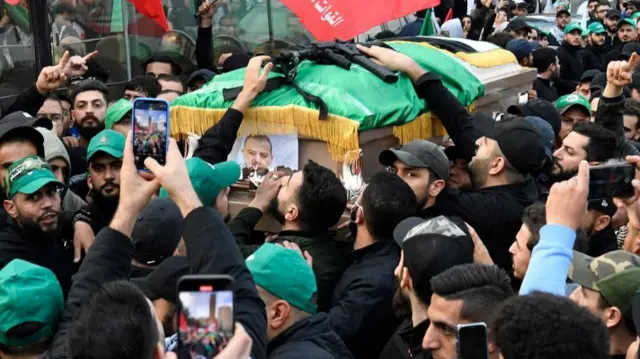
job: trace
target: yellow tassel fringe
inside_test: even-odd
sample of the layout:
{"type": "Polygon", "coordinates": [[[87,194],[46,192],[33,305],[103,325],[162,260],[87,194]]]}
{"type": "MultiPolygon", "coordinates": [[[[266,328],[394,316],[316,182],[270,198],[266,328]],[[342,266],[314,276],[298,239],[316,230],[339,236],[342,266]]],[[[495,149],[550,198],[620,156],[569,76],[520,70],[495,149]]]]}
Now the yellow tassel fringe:
{"type": "MultiPolygon", "coordinates": [[[[343,117],[330,114],[326,120],[319,120],[319,111],[297,106],[291,105],[284,107],[270,107],[266,106],[253,108],[248,110],[238,132],[238,137],[259,134],[284,134],[297,133],[299,137],[305,137],[320,140],[327,143],[328,149],[334,160],[342,162],[354,160],[357,158],[344,158],[351,153],[355,157],[359,150],[358,129],[358,122],[343,117]]],[[[175,138],[184,138],[190,133],[201,135],[208,129],[219,122],[227,109],[208,109],[183,106],[173,106],[171,110],[171,136],[175,138]]]]}

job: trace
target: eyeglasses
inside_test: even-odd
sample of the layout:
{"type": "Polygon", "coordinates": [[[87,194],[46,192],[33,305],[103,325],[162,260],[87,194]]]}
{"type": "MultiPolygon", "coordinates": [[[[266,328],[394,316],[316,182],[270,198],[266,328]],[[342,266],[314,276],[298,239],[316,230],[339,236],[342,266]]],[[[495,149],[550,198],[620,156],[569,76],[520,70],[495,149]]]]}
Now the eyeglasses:
{"type": "Polygon", "coordinates": [[[39,118],[47,118],[53,122],[61,121],[63,119],[63,115],[59,114],[52,114],[42,113],[38,113],[37,116],[39,118]]]}

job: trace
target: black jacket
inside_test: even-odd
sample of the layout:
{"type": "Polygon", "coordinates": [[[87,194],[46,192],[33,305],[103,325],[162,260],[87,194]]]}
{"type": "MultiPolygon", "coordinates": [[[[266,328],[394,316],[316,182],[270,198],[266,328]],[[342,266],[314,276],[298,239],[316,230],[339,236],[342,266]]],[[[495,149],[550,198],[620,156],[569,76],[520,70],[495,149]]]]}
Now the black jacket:
{"type": "Polygon", "coordinates": [[[386,344],[378,359],[427,359],[432,357],[430,352],[422,350],[422,342],[425,334],[430,324],[428,319],[420,323],[414,327],[411,318],[406,318],[398,328],[391,338],[386,344]]]}
{"type": "MultiPolygon", "coordinates": [[[[40,234],[27,231],[18,226],[13,219],[9,218],[2,222],[0,230],[0,254],[2,252],[3,262],[9,261],[15,259],[21,259],[49,269],[55,274],[62,288],[63,292],[66,298],[71,287],[72,277],[76,270],[76,265],[73,260],[73,247],[72,243],[67,243],[61,238],[68,237],[63,234],[64,230],[59,231],[59,233],[48,238],[44,237],[40,234]]],[[[62,222],[59,226],[63,227],[62,222]]]]}
{"type": "MultiPolygon", "coordinates": [[[[266,359],[266,319],[264,304],[258,295],[252,277],[234,243],[231,235],[219,214],[211,207],[202,207],[192,211],[186,218],[183,237],[187,248],[190,269],[190,273],[199,274],[228,274],[235,278],[235,319],[243,325],[253,341],[251,358],[266,359]]],[[[73,283],[65,308],[59,329],[55,336],[51,350],[45,357],[67,358],[66,335],[71,326],[73,319],[86,297],[107,282],[129,279],[131,272],[131,262],[134,252],[134,246],[129,238],[116,230],[107,227],[99,232],[91,249],[88,253],[73,283]]]]}
{"type": "Polygon", "coordinates": [[[596,46],[590,45],[581,51],[581,58],[583,67],[583,71],[585,71],[593,69],[601,71],[606,71],[606,66],[605,68],[607,50],[604,45],[602,46],[596,46]]]}
{"type": "Polygon", "coordinates": [[[35,117],[37,113],[40,108],[44,103],[46,99],[46,96],[44,96],[38,92],[35,83],[30,86],[22,91],[14,101],[14,102],[2,116],[5,116],[11,113],[19,111],[23,111],[35,117]]]}
{"type": "MultiPolygon", "coordinates": [[[[457,215],[474,228],[486,246],[494,262],[508,272],[512,271],[511,257],[508,250],[521,226],[521,217],[526,207],[537,201],[538,197],[537,187],[532,179],[524,183],[500,186],[489,187],[468,192],[462,192],[446,188],[438,197],[436,203],[436,207],[443,215],[457,215]]],[[[474,126],[469,114],[443,85],[439,78],[429,73],[418,80],[416,87],[418,95],[426,101],[431,111],[441,119],[442,123],[455,144],[464,157],[470,160],[475,154],[475,140],[485,135],[474,126]]]]}
{"type": "Polygon", "coordinates": [[[607,226],[606,228],[599,232],[595,232],[589,237],[588,242],[588,248],[586,254],[592,257],[597,257],[609,252],[614,251],[618,249],[617,238],[615,232],[611,226],[607,226]]]}
{"type": "Polygon", "coordinates": [[[614,98],[610,98],[602,96],[600,99],[597,112],[595,117],[594,122],[599,124],[616,134],[618,141],[618,150],[621,157],[629,155],[640,155],[640,151],[628,140],[626,138],[624,134],[624,122],[622,112],[624,108],[623,102],[624,100],[624,95],[621,95],[614,98]]]}
{"type": "Polygon", "coordinates": [[[194,157],[197,157],[211,164],[214,164],[226,161],[228,156],[232,149],[237,137],[237,133],[244,117],[242,113],[232,108],[229,108],[218,123],[207,130],[203,135],[198,142],[198,146],[194,153],[194,157]]]}
{"type": "Polygon", "coordinates": [[[622,51],[623,46],[627,43],[625,43],[621,42],[617,37],[616,39],[617,41],[614,40],[612,47],[609,50],[605,56],[605,68],[608,66],[609,62],[614,61],[619,61],[622,51]]]}
{"type": "Polygon", "coordinates": [[[347,359],[353,358],[345,345],[335,332],[330,329],[325,313],[318,313],[296,323],[285,331],[271,340],[268,345],[268,358],[271,359],[347,359]]]}
{"type": "Polygon", "coordinates": [[[331,301],[331,308],[328,313],[330,326],[343,340],[356,359],[376,358],[395,330],[399,323],[392,309],[392,300],[396,289],[395,284],[394,271],[399,261],[401,251],[393,239],[388,239],[351,252],[347,257],[349,264],[336,286],[331,301]]]}
{"type": "MultiPolygon", "coordinates": [[[[287,241],[295,243],[304,251],[308,251],[313,258],[313,268],[318,288],[317,302],[319,311],[324,312],[328,311],[330,307],[330,302],[335,286],[343,271],[343,264],[342,257],[332,232],[314,234],[296,231],[281,231],[274,243],[278,244],[287,241]]],[[[246,207],[240,211],[238,215],[229,222],[228,226],[236,241],[242,254],[246,258],[258,249],[263,243],[255,243],[252,239],[253,230],[255,226],[263,216],[262,212],[256,208],[246,207]]]]}
{"type": "Polygon", "coordinates": [[[213,36],[212,27],[207,27],[205,28],[198,26],[198,30],[197,34],[196,43],[195,53],[196,57],[196,62],[198,69],[207,69],[217,74],[217,69],[214,62],[213,40],[213,36]]]}
{"type": "Polygon", "coordinates": [[[550,80],[538,77],[534,80],[532,88],[536,91],[537,98],[545,100],[551,102],[555,102],[558,98],[558,92],[556,88],[550,80]]]}
{"type": "Polygon", "coordinates": [[[568,94],[573,93],[578,84],[582,74],[584,72],[580,57],[581,48],[577,47],[571,46],[563,42],[557,49],[557,55],[561,66],[559,77],[555,83],[555,85],[558,91],[558,95],[561,96],[568,94]]]}

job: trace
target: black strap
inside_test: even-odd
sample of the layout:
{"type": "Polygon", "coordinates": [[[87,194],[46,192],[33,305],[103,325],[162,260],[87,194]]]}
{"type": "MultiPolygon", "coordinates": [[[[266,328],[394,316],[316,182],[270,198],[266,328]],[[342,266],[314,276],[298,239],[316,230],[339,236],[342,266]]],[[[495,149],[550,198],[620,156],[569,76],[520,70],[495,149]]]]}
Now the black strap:
{"type": "MultiPolygon", "coordinates": [[[[279,88],[284,85],[288,85],[293,87],[304,99],[313,103],[319,107],[319,120],[325,120],[328,116],[328,108],[325,102],[320,97],[310,94],[298,86],[293,79],[281,77],[277,77],[267,80],[265,88],[263,92],[269,92],[279,88]]],[[[236,88],[223,89],[223,97],[225,101],[231,101],[236,99],[244,87],[236,87],[236,88]]]]}

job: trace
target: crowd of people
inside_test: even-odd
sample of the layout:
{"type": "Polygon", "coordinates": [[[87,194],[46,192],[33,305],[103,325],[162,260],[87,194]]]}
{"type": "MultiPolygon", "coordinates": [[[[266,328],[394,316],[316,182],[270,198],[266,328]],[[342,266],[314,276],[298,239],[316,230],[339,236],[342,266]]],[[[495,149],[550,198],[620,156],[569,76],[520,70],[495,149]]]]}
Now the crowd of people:
{"type": "MultiPolygon", "coordinates": [[[[215,8],[207,0],[200,6],[199,55],[195,71],[185,73],[170,55],[156,54],[143,65],[144,75],[133,78],[116,100],[110,97],[104,81],[89,75],[96,52],[82,56],[65,53],[56,65],[45,67],[34,84],[22,92],[0,121],[0,171],[3,205],[0,217],[0,358],[196,358],[212,351],[193,346],[180,351],[177,281],[186,274],[221,274],[233,277],[235,333],[216,359],[275,359],[296,358],[349,359],[458,358],[458,325],[484,323],[487,328],[486,356],[493,359],[544,358],[638,358],[640,338],[640,146],[640,78],[634,3],[629,1],[625,15],[589,0],[589,33],[584,48],[581,25],[572,23],[566,5],[556,3],[558,31],[544,35],[512,14],[526,14],[528,6],[496,6],[493,1],[480,2],[470,15],[460,14],[463,35],[499,42],[514,53],[521,65],[539,69],[527,103],[514,103],[499,114],[469,113],[438,78],[409,57],[387,48],[358,46],[359,50],[383,66],[410,78],[417,94],[445,126],[450,140],[445,147],[423,138],[374,154],[383,170],[366,179],[366,188],[352,201],[336,172],[311,160],[293,173],[267,172],[249,205],[231,219],[229,189],[242,175],[237,162],[227,160],[247,109],[265,89],[273,64],[268,56],[227,55],[220,69],[202,43],[210,45],[215,8]],[[138,171],[132,128],[132,100],[144,96],[169,100],[200,88],[220,72],[246,67],[242,90],[219,122],[204,132],[191,154],[182,153],[175,139],[168,140],[165,164],[149,156],[143,162],[148,171],[138,171]],[[590,166],[628,163],[636,168],[632,197],[595,196],[590,190],[590,166]],[[265,215],[280,223],[281,232],[265,236],[256,230],[265,215]]],[[[419,19],[402,30],[408,35],[419,27],[419,19]]],[[[448,35],[458,33],[443,25],[448,35]]],[[[205,340],[199,331],[192,338],[205,340]]]]}

